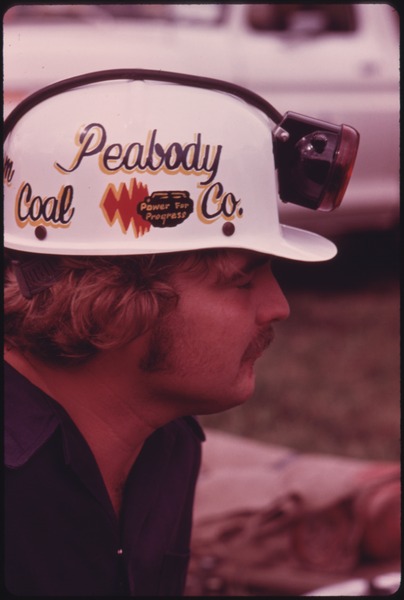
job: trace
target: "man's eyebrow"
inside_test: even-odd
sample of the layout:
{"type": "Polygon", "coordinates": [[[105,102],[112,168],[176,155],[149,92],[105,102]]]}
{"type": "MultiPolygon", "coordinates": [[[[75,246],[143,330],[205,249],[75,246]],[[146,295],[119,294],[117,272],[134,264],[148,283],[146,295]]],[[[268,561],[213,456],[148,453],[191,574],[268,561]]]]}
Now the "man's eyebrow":
{"type": "Polygon", "coordinates": [[[255,270],[265,265],[266,264],[270,264],[271,257],[267,255],[258,255],[247,259],[245,263],[237,267],[236,266],[232,267],[230,271],[227,274],[223,273],[220,279],[228,284],[235,282],[239,278],[244,276],[249,275],[255,270]]]}
{"type": "Polygon", "coordinates": [[[244,267],[243,266],[240,270],[241,273],[249,274],[256,269],[260,268],[260,267],[270,263],[270,256],[266,255],[258,255],[260,256],[255,256],[249,259],[244,267]]]}

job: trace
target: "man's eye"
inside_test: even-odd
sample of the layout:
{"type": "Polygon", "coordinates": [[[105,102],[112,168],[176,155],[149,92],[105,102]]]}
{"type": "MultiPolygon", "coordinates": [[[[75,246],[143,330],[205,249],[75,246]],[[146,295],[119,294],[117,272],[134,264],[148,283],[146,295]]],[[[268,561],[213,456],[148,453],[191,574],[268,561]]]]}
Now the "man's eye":
{"type": "Polygon", "coordinates": [[[250,289],[252,286],[252,278],[242,278],[244,279],[240,280],[236,283],[236,287],[239,289],[250,289]]]}

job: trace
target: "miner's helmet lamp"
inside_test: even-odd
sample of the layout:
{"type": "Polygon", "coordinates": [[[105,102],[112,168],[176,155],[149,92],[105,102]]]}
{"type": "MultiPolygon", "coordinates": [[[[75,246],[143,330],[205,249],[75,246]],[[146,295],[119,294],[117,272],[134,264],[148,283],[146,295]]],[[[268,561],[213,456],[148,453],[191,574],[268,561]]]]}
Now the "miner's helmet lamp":
{"type": "Polygon", "coordinates": [[[5,121],[4,215],[6,248],[41,255],[132,255],[184,251],[209,248],[241,248],[301,261],[320,261],[332,258],[336,251],[333,243],[316,234],[280,224],[277,198],[313,209],[332,210],[340,204],[351,174],[359,141],[359,134],[347,125],[338,126],[289,112],[283,116],[263,98],[244,88],[218,80],[159,71],[125,69],[92,73],[61,81],[34,93],[15,108],[5,121]]]}

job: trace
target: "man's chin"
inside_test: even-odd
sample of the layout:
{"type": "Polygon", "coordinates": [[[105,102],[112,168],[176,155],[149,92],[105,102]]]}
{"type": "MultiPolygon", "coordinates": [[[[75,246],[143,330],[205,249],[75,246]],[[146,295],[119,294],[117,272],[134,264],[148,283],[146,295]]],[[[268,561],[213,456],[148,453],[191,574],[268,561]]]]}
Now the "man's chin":
{"type": "Polygon", "coordinates": [[[251,399],[255,390],[255,376],[247,387],[242,390],[239,390],[230,395],[222,396],[214,400],[208,401],[205,406],[202,406],[200,411],[196,414],[203,415],[216,414],[243,405],[251,399]]]}

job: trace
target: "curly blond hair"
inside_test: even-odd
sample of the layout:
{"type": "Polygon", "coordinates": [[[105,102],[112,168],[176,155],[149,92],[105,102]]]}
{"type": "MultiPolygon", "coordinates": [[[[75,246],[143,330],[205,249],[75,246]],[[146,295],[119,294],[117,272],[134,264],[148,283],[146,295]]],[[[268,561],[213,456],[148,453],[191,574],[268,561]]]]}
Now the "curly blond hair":
{"type": "MultiPolygon", "coordinates": [[[[61,365],[75,364],[86,361],[98,352],[123,346],[149,330],[160,316],[175,308],[179,296],[170,282],[170,276],[177,270],[198,270],[203,274],[216,266],[219,276],[225,269],[224,250],[203,250],[192,252],[122,257],[76,257],[68,256],[52,257],[57,263],[58,277],[52,285],[28,300],[22,294],[10,259],[6,267],[4,301],[5,313],[5,345],[36,356],[44,361],[61,365]]],[[[21,261],[21,253],[17,253],[17,258],[21,261]]]]}

